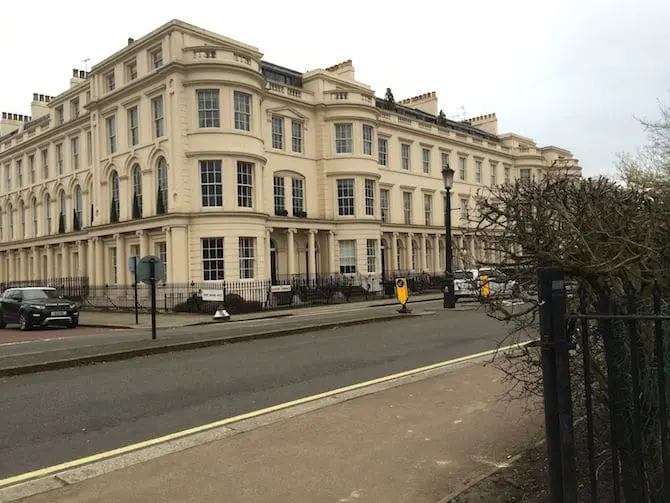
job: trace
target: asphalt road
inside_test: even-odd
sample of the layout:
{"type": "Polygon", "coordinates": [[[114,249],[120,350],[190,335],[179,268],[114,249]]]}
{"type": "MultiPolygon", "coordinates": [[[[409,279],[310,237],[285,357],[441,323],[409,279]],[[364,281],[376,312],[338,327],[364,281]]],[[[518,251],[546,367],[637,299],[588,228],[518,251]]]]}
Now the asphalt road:
{"type": "MultiPolygon", "coordinates": [[[[304,313],[300,314],[282,313],[276,317],[181,327],[163,328],[157,330],[157,338],[161,340],[179,340],[185,336],[238,335],[261,329],[266,330],[292,329],[315,323],[326,324],[342,321],[358,320],[387,315],[397,314],[399,305],[367,306],[344,305],[336,311],[304,313]]],[[[13,356],[86,347],[98,347],[131,341],[146,340],[151,339],[151,330],[100,330],[96,331],[82,326],[80,336],[73,331],[63,330],[28,332],[37,336],[49,336],[48,340],[34,340],[17,343],[9,338],[3,339],[0,332],[0,363],[10,360],[13,356]]],[[[441,300],[414,303],[412,307],[416,311],[424,309],[439,309],[442,304],[441,300]]]]}
{"type": "Polygon", "coordinates": [[[2,393],[0,421],[0,479],[258,409],[347,385],[493,348],[506,335],[507,327],[478,311],[447,312],[436,308],[432,313],[399,321],[383,322],[204,349],[186,351],[36,374],[0,378],[2,393]]]}

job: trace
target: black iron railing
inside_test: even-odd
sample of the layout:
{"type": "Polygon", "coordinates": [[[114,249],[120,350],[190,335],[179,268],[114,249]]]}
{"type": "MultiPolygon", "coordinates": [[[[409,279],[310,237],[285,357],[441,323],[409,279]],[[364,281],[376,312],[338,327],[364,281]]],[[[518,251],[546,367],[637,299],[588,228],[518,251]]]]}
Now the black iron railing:
{"type": "Polygon", "coordinates": [[[582,283],[573,301],[567,301],[563,272],[555,269],[542,269],[539,275],[544,386],[551,501],[670,502],[670,465],[668,425],[670,421],[670,384],[667,379],[670,368],[670,312],[657,283],[635,289],[631,286],[606,287],[596,291],[582,283]]]}
{"type": "MultiPolygon", "coordinates": [[[[156,288],[157,310],[163,312],[181,312],[211,314],[222,304],[232,314],[287,308],[292,308],[389,298],[394,296],[394,277],[403,276],[407,278],[409,291],[414,294],[440,292],[444,284],[444,275],[434,275],[410,273],[399,274],[383,278],[371,275],[334,275],[309,277],[300,275],[278,277],[273,280],[252,280],[193,282],[186,284],[158,283],[156,288]]],[[[0,284],[0,291],[12,287],[54,287],[62,297],[79,302],[83,308],[126,311],[133,310],[135,305],[135,292],[132,284],[124,285],[113,284],[91,285],[87,277],[55,278],[46,280],[14,281],[0,284]]],[[[140,310],[147,311],[150,307],[150,286],[139,283],[137,301],[140,310]]]]}

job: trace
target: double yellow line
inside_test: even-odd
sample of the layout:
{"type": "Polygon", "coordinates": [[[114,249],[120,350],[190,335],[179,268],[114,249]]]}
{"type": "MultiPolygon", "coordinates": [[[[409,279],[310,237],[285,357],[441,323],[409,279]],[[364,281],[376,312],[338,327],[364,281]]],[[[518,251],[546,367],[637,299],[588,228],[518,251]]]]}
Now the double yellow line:
{"type": "Polygon", "coordinates": [[[52,466],[0,480],[0,489],[31,480],[41,478],[75,468],[116,457],[160,444],[172,441],[244,420],[279,411],[310,402],[401,378],[415,375],[432,370],[493,355],[499,352],[519,348],[527,345],[531,341],[527,341],[450,360],[398,373],[313,395],[217,421],[141,442],[52,466]]]}

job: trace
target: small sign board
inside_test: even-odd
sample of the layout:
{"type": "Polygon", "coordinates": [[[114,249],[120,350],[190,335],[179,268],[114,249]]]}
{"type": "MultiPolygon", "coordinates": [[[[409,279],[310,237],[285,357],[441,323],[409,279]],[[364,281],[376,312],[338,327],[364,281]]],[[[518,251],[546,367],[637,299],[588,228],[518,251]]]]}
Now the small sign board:
{"type": "Polygon", "coordinates": [[[291,292],[292,290],[292,286],[290,285],[272,285],[270,288],[271,293],[282,293],[291,292]]]}
{"type": "Polygon", "coordinates": [[[150,283],[153,271],[153,276],[156,282],[164,281],[165,279],[163,263],[159,257],[153,256],[146,256],[141,258],[137,264],[137,271],[136,269],[137,280],[146,283],[150,283]]]}
{"type": "Polygon", "coordinates": [[[407,303],[408,297],[408,291],[407,282],[406,278],[395,278],[395,285],[396,295],[398,300],[403,306],[407,303]]]}
{"type": "Polygon", "coordinates": [[[224,294],[223,290],[219,289],[201,289],[201,297],[203,301],[224,302],[224,294]]]}

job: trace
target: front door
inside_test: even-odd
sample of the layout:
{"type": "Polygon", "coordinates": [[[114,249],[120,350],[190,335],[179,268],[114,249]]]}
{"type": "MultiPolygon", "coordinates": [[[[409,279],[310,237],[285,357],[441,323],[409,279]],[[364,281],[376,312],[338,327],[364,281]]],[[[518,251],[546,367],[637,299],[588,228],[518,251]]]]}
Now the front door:
{"type": "Polygon", "coordinates": [[[381,242],[381,265],[382,281],[386,281],[386,247],[385,242],[383,239],[381,242]]]}
{"type": "Polygon", "coordinates": [[[277,255],[276,246],[274,240],[270,240],[270,252],[271,274],[271,281],[272,285],[277,284],[277,255]]]}

